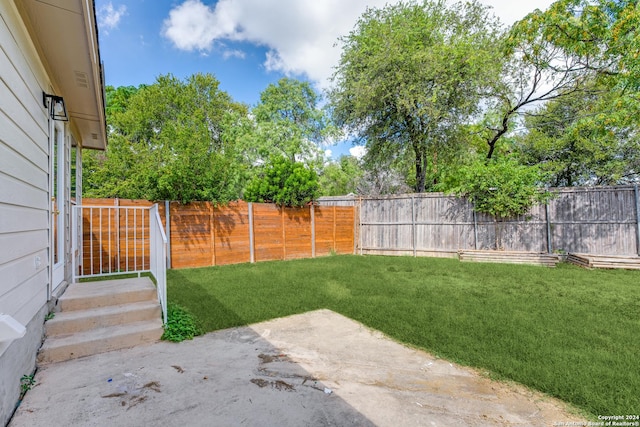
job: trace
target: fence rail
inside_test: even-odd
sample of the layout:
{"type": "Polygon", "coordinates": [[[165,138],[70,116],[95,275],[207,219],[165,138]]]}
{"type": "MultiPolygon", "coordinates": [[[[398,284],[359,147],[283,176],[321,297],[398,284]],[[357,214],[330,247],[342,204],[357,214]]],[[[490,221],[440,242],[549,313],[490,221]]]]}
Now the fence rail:
{"type": "MultiPolygon", "coordinates": [[[[223,207],[206,202],[183,204],[175,202],[159,203],[157,213],[166,230],[168,267],[186,268],[272,260],[284,260],[328,255],[332,253],[355,253],[354,237],[358,226],[354,207],[332,206],[328,207],[310,206],[302,208],[280,208],[272,204],[235,202],[223,207]]],[[[126,271],[125,261],[150,268],[149,228],[153,218],[136,213],[125,214],[130,209],[149,210],[150,202],[138,200],[106,199],[83,199],[84,206],[94,206],[93,210],[83,209],[82,219],[84,226],[83,269],[94,271],[126,271]],[[124,233],[145,239],[125,245],[122,239],[115,237],[124,233]],[[117,215],[108,210],[118,206],[124,214],[117,215]],[[121,223],[135,228],[120,229],[121,223]]]]}
{"type": "MultiPolygon", "coordinates": [[[[640,249],[640,201],[637,187],[631,186],[557,189],[557,196],[546,205],[533,206],[524,216],[496,222],[490,215],[476,213],[468,200],[439,193],[400,195],[374,198],[342,197],[321,198],[316,206],[301,208],[281,208],[268,204],[237,202],[224,207],[202,202],[185,205],[175,202],[160,203],[157,213],[167,232],[167,256],[169,267],[181,268],[313,257],[337,253],[383,254],[393,255],[455,256],[459,250],[475,250],[498,249],[539,253],[566,252],[608,255],[637,255],[640,249]]],[[[97,206],[92,210],[83,210],[83,269],[123,271],[132,263],[150,268],[149,247],[151,218],[134,212],[136,207],[149,208],[152,204],[148,201],[108,199],[83,199],[85,205],[97,206]],[[132,207],[132,212],[117,215],[96,210],[104,206],[132,207]],[[136,236],[138,243],[123,244],[122,233],[136,236]],[[123,223],[136,231],[122,231],[123,223]],[[101,244],[96,243],[96,236],[101,236],[101,244]],[[110,231],[117,224],[116,231],[110,231]]]]}
{"type": "Polygon", "coordinates": [[[465,199],[438,193],[398,195],[374,198],[343,197],[321,198],[320,205],[349,205],[358,207],[360,228],[359,251],[365,254],[405,254],[439,256],[454,255],[458,250],[479,249],[537,252],[567,252],[609,255],[634,255],[640,253],[640,200],[637,186],[604,187],[551,189],[557,194],[548,204],[534,206],[524,215],[503,221],[497,221],[491,216],[474,212],[472,203],[465,199]]]}

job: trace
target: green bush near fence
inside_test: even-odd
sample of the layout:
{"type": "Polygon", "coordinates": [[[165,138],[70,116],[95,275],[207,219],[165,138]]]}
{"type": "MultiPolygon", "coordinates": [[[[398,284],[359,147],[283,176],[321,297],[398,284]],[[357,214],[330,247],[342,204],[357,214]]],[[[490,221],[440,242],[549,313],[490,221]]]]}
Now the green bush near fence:
{"type": "Polygon", "coordinates": [[[562,264],[556,269],[520,265],[461,263],[456,260],[402,257],[336,256],[314,259],[168,271],[169,299],[185,307],[196,316],[205,331],[227,328],[322,308],[328,308],[383,332],[391,337],[452,361],[486,370],[495,378],[513,380],[568,402],[592,415],[633,414],[640,412],[640,353],[637,345],[640,335],[640,272],[626,271],[592,271],[562,264]]]}

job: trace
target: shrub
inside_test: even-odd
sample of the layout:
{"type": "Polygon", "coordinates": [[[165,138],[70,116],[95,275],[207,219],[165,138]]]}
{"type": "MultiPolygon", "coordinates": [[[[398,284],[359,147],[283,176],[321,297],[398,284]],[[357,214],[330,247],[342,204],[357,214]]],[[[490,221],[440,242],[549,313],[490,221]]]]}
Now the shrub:
{"type": "Polygon", "coordinates": [[[168,303],[167,308],[167,321],[164,332],[161,339],[174,342],[180,342],[202,334],[202,333],[197,323],[196,318],[186,309],[178,304],[168,303]]]}

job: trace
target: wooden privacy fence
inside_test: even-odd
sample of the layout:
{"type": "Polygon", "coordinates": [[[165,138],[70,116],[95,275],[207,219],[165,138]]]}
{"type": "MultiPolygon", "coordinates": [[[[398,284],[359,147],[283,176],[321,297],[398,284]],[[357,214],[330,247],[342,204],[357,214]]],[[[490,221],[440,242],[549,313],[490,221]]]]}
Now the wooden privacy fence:
{"type": "Polygon", "coordinates": [[[558,194],[546,205],[533,206],[526,214],[519,217],[497,222],[492,216],[476,213],[467,199],[436,193],[357,198],[321,198],[319,204],[324,205],[347,205],[359,207],[359,252],[365,254],[396,254],[438,256],[453,256],[458,250],[481,249],[498,249],[508,251],[586,253],[609,255],[635,255],[640,253],[640,206],[637,186],[552,189],[558,194]]]}
{"type": "MultiPolygon", "coordinates": [[[[284,260],[328,255],[332,252],[339,253],[354,253],[357,222],[356,208],[352,206],[312,206],[301,208],[280,208],[272,204],[237,202],[224,206],[217,206],[207,202],[198,202],[184,205],[177,202],[161,202],[158,207],[169,242],[168,254],[170,267],[178,268],[195,267],[273,260],[284,260]]],[[[126,271],[126,262],[149,263],[149,219],[145,216],[147,211],[127,209],[131,207],[151,206],[152,202],[137,200],[107,199],[85,199],[83,201],[83,269],[105,270],[107,265],[114,271],[126,271]],[[123,238],[132,234],[148,238],[137,239],[135,245],[123,238]],[[106,210],[117,205],[119,210],[106,210]],[[90,205],[97,208],[87,210],[90,205]]]]}

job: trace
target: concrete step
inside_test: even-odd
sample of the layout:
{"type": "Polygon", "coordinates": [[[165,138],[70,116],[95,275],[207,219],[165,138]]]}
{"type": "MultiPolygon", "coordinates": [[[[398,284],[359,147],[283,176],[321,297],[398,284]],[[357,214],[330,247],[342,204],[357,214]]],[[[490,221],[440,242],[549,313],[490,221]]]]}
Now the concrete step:
{"type": "Polygon", "coordinates": [[[59,299],[58,306],[58,310],[63,312],[77,310],[83,310],[122,304],[146,301],[156,300],[156,289],[152,281],[147,277],[141,278],[121,279],[96,282],[71,284],[66,291],[59,299]]]}
{"type": "Polygon", "coordinates": [[[38,365],[63,361],[119,349],[135,347],[139,345],[153,343],[160,339],[163,333],[163,325],[159,316],[156,320],[150,320],[121,325],[109,326],[66,335],[48,337],[41,348],[38,357],[38,365]]]}
{"type": "Polygon", "coordinates": [[[88,330],[149,320],[160,319],[162,312],[154,294],[153,300],[139,302],[101,307],[94,309],[65,311],[56,313],[54,318],[48,320],[45,324],[47,337],[50,338],[57,336],[83,332],[88,330]]]}

